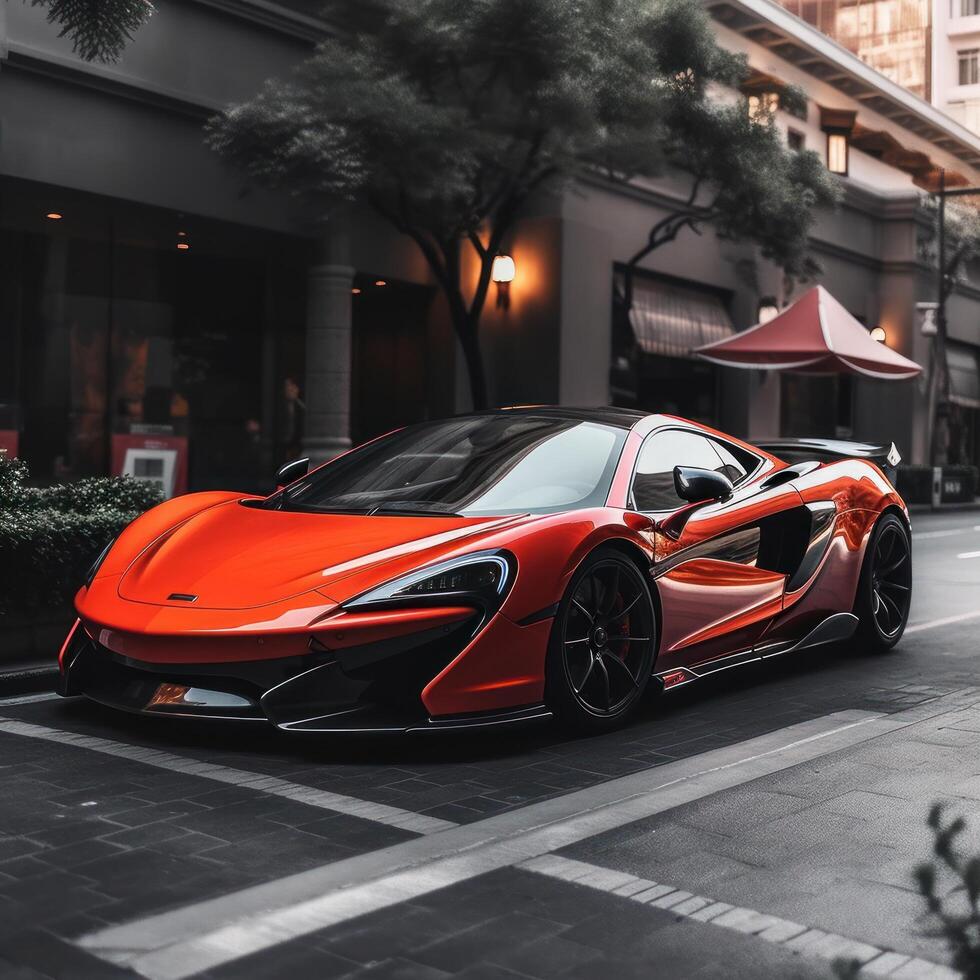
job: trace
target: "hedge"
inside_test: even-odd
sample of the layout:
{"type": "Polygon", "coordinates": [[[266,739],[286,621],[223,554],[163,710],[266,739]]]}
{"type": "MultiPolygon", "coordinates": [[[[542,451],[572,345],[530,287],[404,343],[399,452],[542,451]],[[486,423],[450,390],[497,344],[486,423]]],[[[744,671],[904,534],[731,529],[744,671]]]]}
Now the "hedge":
{"type": "MultiPolygon", "coordinates": [[[[903,464],[898,467],[896,487],[907,504],[929,504],[932,500],[933,467],[927,465],[917,464],[903,464]]],[[[976,496],[978,484],[978,472],[976,467],[963,465],[944,465],[942,469],[943,481],[942,502],[972,502],[976,496]],[[952,483],[960,487],[960,493],[952,493],[949,488],[952,483]]]]}
{"type": "Polygon", "coordinates": [[[70,602],[97,554],[130,522],[162,499],[156,487],[127,477],[94,478],[43,488],[28,487],[28,467],[22,460],[0,458],[0,616],[32,617],[43,611],[62,608],[70,602]]]}

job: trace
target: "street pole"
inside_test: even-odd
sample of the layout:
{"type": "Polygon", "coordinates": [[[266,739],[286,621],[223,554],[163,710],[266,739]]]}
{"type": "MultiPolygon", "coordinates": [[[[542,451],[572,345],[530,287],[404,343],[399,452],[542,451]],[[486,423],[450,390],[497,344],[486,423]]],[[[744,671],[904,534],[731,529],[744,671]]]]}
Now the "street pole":
{"type": "Polygon", "coordinates": [[[945,217],[946,187],[946,173],[945,168],[940,168],[939,174],[938,241],[938,279],[937,336],[944,337],[946,325],[946,292],[945,288],[946,252],[945,217]]]}
{"type": "Polygon", "coordinates": [[[930,402],[928,407],[930,462],[934,468],[939,465],[939,402],[944,385],[945,365],[946,299],[945,281],[946,261],[946,234],[945,221],[946,199],[946,168],[940,168],[939,175],[937,291],[936,333],[932,340],[932,358],[929,394],[930,402]]]}
{"type": "Polygon", "coordinates": [[[939,453],[937,434],[938,429],[939,403],[949,403],[949,380],[946,359],[947,320],[946,309],[948,295],[950,291],[946,255],[947,250],[946,233],[946,201],[947,197],[980,196],[980,187],[960,187],[948,188],[945,168],[939,168],[938,202],[938,249],[936,331],[932,341],[932,358],[928,393],[927,420],[930,462],[934,467],[938,465],[939,453]]]}

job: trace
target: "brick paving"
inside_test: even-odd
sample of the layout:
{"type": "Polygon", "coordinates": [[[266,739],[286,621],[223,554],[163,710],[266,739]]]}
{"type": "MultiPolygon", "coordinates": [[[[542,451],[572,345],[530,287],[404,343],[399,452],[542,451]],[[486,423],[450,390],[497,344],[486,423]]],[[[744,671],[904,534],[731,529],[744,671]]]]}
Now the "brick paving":
{"type": "MultiPolygon", "coordinates": [[[[56,728],[161,749],[193,759],[282,778],[308,786],[459,823],[468,823],[543,799],[730,744],[818,716],[851,707],[877,711],[899,711],[974,681],[973,664],[951,662],[937,679],[919,654],[928,639],[915,635],[887,658],[867,658],[822,648],[762,667],[748,667],[648,701],[638,720],[622,732],[586,739],[567,739],[550,726],[486,735],[336,738],[287,735],[273,730],[229,728],[135,718],[81,701],[18,705],[3,709],[2,715],[56,728]]],[[[969,623],[948,632],[972,633],[969,623]]]]}
{"type": "Polygon", "coordinates": [[[610,896],[520,870],[506,868],[391,909],[379,912],[201,975],[216,980],[276,977],[291,969],[308,976],[432,980],[456,977],[468,980],[512,980],[522,978],[585,980],[602,976],[622,980],[683,977],[712,978],[751,977],[760,980],[812,980],[834,976],[827,964],[805,961],[787,951],[733,932],[722,936],[708,925],[679,919],[668,911],[635,906],[620,899],[610,915],[610,896]],[[691,969],[690,949],[711,943],[713,960],[691,969]]]}
{"type": "Polygon", "coordinates": [[[0,776],[3,797],[0,811],[0,946],[25,929],[43,928],[60,937],[71,938],[95,928],[216,895],[314,866],[410,839],[410,832],[238,787],[222,786],[202,777],[164,772],[130,760],[106,759],[86,749],[0,735],[0,776]]]}

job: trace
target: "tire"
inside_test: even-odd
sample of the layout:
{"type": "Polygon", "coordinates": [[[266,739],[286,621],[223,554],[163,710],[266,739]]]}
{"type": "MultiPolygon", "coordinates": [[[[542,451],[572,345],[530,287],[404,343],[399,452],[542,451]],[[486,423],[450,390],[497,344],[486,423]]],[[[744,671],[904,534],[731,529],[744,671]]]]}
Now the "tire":
{"type": "Polygon", "coordinates": [[[588,556],[575,572],[559,605],[551,633],[546,669],[546,700],[561,726],[579,731],[597,733],[611,730],[625,723],[641,701],[650,679],[657,643],[657,620],[649,585],[639,567],[620,552],[611,548],[599,548],[588,556]]]}
{"type": "Polygon", "coordinates": [[[860,621],[852,641],[856,651],[864,653],[883,653],[893,648],[899,641],[906,627],[911,599],[912,578],[911,539],[905,523],[894,513],[886,513],[876,523],[868,543],[860,577],[853,611],[860,621]]]}

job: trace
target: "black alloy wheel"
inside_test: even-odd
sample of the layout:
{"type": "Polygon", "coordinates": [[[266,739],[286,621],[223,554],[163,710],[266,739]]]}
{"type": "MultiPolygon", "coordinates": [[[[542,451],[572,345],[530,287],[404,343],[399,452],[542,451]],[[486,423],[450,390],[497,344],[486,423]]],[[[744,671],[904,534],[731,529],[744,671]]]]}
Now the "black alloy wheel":
{"type": "Polygon", "coordinates": [[[855,611],[860,621],[856,637],[860,645],[879,652],[890,649],[898,642],[907,624],[911,600],[912,578],[911,541],[906,525],[894,514],[884,514],[876,525],[868,545],[859,585],[855,611]]]}
{"type": "Polygon", "coordinates": [[[574,727],[597,731],[615,727],[627,718],[641,698],[650,678],[656,646],[656,621],[650,589],[638,567],[618,551],[601,549],[588,557],[571,581],[556,617],[548,663],[549,702],[561,721],[574,727]]]}

